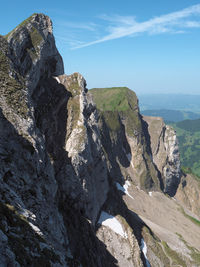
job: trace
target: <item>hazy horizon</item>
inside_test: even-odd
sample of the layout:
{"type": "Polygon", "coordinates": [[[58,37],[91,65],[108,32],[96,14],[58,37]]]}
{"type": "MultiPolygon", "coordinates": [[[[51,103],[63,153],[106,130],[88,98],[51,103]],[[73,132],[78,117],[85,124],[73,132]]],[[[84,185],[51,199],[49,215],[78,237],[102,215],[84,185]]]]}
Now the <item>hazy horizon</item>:
{"type": "Polygon", "coordinates": [[[151,95],[166,95],[181,96],[179,95],[184,96],[200,96],[200,92],[195,94],[191,93],[185,93],[179,92],[181,93],[142,93],[138,94],[139,96],[146,95],[144,96],[151,95]]]}
{"type": "MultiPolygon", "coordinates": [[[[147,92],[145,93],[146,92],[137,94],[137,96],[144,96],[142,95],[149,96],[147,95],[151,96],[154,95],[161,96],[166,95],[171,96],[169,95],[176,96],[200,96],[200,92],[198,93],[192,94],[194,93],[187,93],[179,92],[181,93],[176,92],[172,93],[164,93],[166,92],[160,93],[151,93],[147,92]]],[[[88,88],[88,90],[90,90],[95,88],[99,89],[108,88],[110,87],[91,87],[93,88],[88,88]]],[[[126,87],[128,86],[121,86],[122,87],[126,87]]],[[[129,89],[133,90],[132,89],[128,87],[129,89]]],[[[121,87],[119,86],[115,86],[118,87],[121,87]]],[[[112,86],[112,87],[116,87],[114,86],[112,86]]]]}

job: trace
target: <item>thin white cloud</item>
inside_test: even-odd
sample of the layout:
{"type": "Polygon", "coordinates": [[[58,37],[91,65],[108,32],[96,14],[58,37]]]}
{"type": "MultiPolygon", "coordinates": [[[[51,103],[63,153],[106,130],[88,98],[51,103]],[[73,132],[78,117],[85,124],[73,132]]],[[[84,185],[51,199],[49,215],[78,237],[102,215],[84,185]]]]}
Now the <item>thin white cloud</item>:
{"type": "Polygon", "coordinates": [[[73,36],[67,37],[65,37],[61,35],[57,35],[56,33],[55,37],[56,41],[58,41],[62,43],[62,44],[64,43],[68,43],[70,47],[74,47],[81,46],[83,44],[85,44],[81,41],[79,41],[72,37],[73,36]]]}
{"type": "Polygon", "coordinates": [[[187,21],[186,23],[185,21],[184,27],[189,28],[200,28],[200,21],[187,21]]]}
{"type": "Polygon", "coordinates": [[[77,46],[72,47],[72,49],[76,49],[85,47],[100,43],[107,41],[121,38],[129,36],[134,36],[141,33],[155,34],[168,33],[184,33],[184,28],[196,28],[200,27],[200,22],[199,18],[200,14],[200,4],[197,4],[179,11],[159,16],[143,22],[137,22],[134,17],[120,16],[114,15],[116,16],[108,16],[104,15],[100,17],[102,19],[111,23],[106,27],[108,34],[103,37],[93,41],[81,44],[77,46]]]}
{"type": "Polygon", "coordinates": [[[121,24],[128,25],[132,25],[136,22],[135,17],[131,16],[121,16],[117,15],[109,16],[105,14],[102,15],[98,17],[100,18],[100,19],[111,22],[114,24],[121,24]]]}
{"type": "Polygon", "coordinates": [[[95,23],[87,22],[89,23],[79,23],[75,22],[63,21],[59,21],[57,24],[63,27],[77,29],[93,31],[95,31],[97,26],[95,23]]]}

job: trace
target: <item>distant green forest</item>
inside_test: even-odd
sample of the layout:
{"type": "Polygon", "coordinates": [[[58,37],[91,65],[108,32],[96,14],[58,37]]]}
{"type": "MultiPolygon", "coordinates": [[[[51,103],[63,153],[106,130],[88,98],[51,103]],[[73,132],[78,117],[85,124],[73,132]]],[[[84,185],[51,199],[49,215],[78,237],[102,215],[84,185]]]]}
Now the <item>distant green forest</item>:
{"type": "Polygon", "coordinates": [[[179,122],[175,123],[171,123],[171,124],[174,128],[176,131],[179,142],[179,146],[181,161],[181,163],[184,169],[188,171],[193,173],[199,177],[200,177],[200,119],[196,120],[186,120],[179,122]]]}

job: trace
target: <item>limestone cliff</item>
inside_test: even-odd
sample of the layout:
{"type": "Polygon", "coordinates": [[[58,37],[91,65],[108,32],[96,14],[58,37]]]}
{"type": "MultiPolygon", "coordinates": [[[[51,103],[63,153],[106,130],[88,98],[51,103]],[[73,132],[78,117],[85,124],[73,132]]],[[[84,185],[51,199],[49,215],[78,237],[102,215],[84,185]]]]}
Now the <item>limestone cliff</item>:
{"type": "Polygon", "coordinates": [[[175,200],[164,196],[162,190],[172,196],[176,191],[180,177],[179,157],[175,133],[159,119],[159,127],[153,127],[154,120],[142,117],[139,112],[137,96],[129,88],[114,88],[87,90],[85,81],[81,74],[64,75],[62,59],[55,45],[51,20],[43,14],[34,14],[6,36],[0,36],[0,181],[0,266],[90,266],[94,267],[117,266],[182,266],[198,266],[200,231],[179,207],[175,200]]]}
{"type": "Polygon", "coordinates": [[[158,117],[153,117],[143,116],[143,118],[146,123],[146,129],[149,134],[149,140],[151,148],[152,158],[158,170],[159,170],[160,176],[163,182],[163,187],[164,191],[171,196],[174,196],[180,182],[181,173],[180,168],[180,158],[178,146],[178,141],[175,132],[171,126],[165,125],[162,118],[158,117]]]}
{"type": "Polygon", "coordinates": [[[96,104],[100,114],[100,128],[105,129],[102,133],[102,143],[107,154],[107,158],[110,162],[110,166],[116,166],[110,170],[112,177],[118,177],[118,181],[124,181],[120,177],[125,177],[136,185],[145,190],[160,190],[160,182],[158,177],[158,173],[152,161],[150,152],[145,134],[143,130],[143,123],[138,106],[138,100],[134,92],[125,87],[123,88],[115,88],[93,89],[90,91],[96,104]]]}
{"type": "Polygon", "coordinates": [[[200,197],[199,193],[200,189],[200,180],[192,174],[183,174],[181,178],[181,181],[178,188],[175,196],[178,201],[186,208],[189,210],[198,217],[200,217],[200,197]]]}
{"type": "Polygon", "coordinates": [[[90,98],[86,96],[86,82],[79,73],[69,76],[63,75],[63,62],[56,48],[54,38],[52,34],[52,24],[49,18],[42,14],[34,14],[6,36],[1,38],[1,49],[0,53],[1,67],[1,94],[0,98],[1,108],[1,197],[2,209],[6,215],[2,219],[4,232],[2,232],[3,246],[1,259],[3,263],[21,264],[26,267],[31,261],[33,266],[43,264],[50,264],[67,265],[71,260],[67,230],[71,234],[70,226],[66,229],[67,219],[62,219],[74,209],[74,217],[85,216],[85,227],[93,233],[87,219],[94,224],[98,213],[102,205],[105,201],[108,189],[107,172],[105,158],[101,146],[96,120],[97,115],[90,98]],[[11,242],[11,235],[5,236],[5,232],[14,233],[18,224],[10,225],[9,217],[12,212],[17,214],[21,226],[26,225],[24,229],[18,229],[18,240],[31,231],[33,236],[27,243],[23,244],[20,240],[16,242],[11,242]],[[62,214],[65,203],[67,207],[64,215],[62,214]],[[26,249],[33,245],[33,252],[26,249]],[[33,235],[35,231],[37,239],[33,235]],[[50,257],[45,257],[46,253],[50,257]],[[24,252],[26,256],[22,256],[24,252]]]}

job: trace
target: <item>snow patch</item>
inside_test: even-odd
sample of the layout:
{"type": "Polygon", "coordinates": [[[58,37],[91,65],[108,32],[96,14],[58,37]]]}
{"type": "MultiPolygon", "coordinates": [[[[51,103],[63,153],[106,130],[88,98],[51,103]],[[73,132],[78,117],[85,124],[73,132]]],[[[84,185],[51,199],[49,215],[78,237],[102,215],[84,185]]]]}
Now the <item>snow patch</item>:
{"type": "Polygon", "coordinates": [[[111,230],[120,235],[124,238],[128,238],[127,234],[123,229],[120,223],[115,217],[111,215],[106,212],[102,211],[100,217],[98,221],[98,225],[99,224],[109,227],[111,230]]]}
{"type": "Polygon", "coordinates": [[[123,188],[119,183],[116,183],[116,185],[117,189],[123,192],[131,198],[134,199],[129,193],[128,191],[128,187],[131,185],[129,181],[126,181],[124,185],[123,184],[123,188]]]}
{"type": "Polygon", "coordinates": [[[147,247],[145,242],[144,239],[141,239],[141,246],[140,247],[143,253],[145,258],[146,264],[147,267],[151,267],[151,266],[147,258],[147,247]]]}
{"type": "Polygon", "coordinates": [[[36,220],[36,215],[32,213],[32,212],[24,208],[22,208],[19,204],[20,208],[20,213],[25,217],[28,219],[28,218],[34,221],[36,220]]]}
{"type": "Polygon", "coordinates": [[[60,85],[60,79],[58,77],[54,77],[57,81],[60,85]]]}
{"type": "Polygon", "coordinates": [[[29,224],[32,228],[38,235],[43,236],[43,234],[39,228],[30,222],[29,223],[29,224]]]}
{"type": "Polygon", "coordinates": [[[151,197],[152,196],[152,192],[149,192],[149,196],[151,197]]]}

